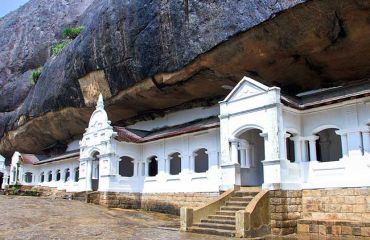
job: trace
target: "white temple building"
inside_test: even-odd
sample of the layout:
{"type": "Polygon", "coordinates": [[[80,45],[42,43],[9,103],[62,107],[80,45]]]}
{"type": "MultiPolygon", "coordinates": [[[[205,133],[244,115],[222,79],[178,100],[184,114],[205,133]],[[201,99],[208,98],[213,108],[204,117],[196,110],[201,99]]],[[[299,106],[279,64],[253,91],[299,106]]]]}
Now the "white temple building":
{"type": "Polygon", "coordinates": [[[2,186],[17,184],[53,187],[70,192],[88,191],[146,193],[209,192],[217,193],[231,188],[235,185],[248,186],[261,186],[266,189],[304,189],[338,187],[357,187],[370,186],[370,89],[355,85],[344,88],[340,87],[302,94],[294,98],[283,95],[277,87],[268,87],[252,79],[245,77],[239,83],[221,103],[210,107],[200,107],[168,113],[165,117],[144,121],[125,127],[112,126],[104,107],[103,99],[101,95],[81,141],[72,141],[64,154],[47,158],[29,154],[15,153],[12,158],[10,167],[5,167],[4,160],[0,157],[0,171],[3,177],[2,186]]]}

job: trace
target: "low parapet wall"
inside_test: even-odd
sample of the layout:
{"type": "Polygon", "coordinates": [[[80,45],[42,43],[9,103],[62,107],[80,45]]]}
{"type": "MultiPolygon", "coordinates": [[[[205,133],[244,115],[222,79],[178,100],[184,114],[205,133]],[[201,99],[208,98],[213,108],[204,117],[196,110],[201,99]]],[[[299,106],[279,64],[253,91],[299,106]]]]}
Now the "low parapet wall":
{"type": "Polygon", "coordinates": [[[219,193],[218,192],[202,193],[127,193],[105,192],[101,192],[99,198],[99,204],[102,205],[113,208],[122,208],[141,209],[179,215],[181,207],[198,207],[218,197],[219,193]]]}

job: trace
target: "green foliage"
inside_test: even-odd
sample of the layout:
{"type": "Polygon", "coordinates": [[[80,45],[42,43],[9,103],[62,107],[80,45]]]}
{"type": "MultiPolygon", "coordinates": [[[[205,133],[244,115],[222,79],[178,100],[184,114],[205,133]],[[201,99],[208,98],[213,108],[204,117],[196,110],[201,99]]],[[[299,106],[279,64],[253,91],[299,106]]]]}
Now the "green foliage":
{"type": "Polygon", "coordinates": [[[34,85],[37,83],[39,77],[40,77],[42,70],[43,66],[41,66],[39,67],[33,71],[31,78],[31,84],[34,85]]]}
{"type": "Polygon", "coordinates": [[[64,29],[63,34],[64,38],[73,39],[74,39],[82,32],[84,28],[81,26],[77,27],[69,27],[64,29]]]}
{"type": "Polygon", "coordinates": [[[70,42],[70,40],[64,40],[60,42],[53,45],[52,48],[52,55],[54,56],[58,56],[64,47],[65,48],[70,42]]]}
{"type": "Polygon", "coordinates": [[[20,193],[20,186],[19,185],[15,185],[11,187],[13,188],[9,189],[11,190],[11,194],[14,195],[16,195],[20,193]]]}

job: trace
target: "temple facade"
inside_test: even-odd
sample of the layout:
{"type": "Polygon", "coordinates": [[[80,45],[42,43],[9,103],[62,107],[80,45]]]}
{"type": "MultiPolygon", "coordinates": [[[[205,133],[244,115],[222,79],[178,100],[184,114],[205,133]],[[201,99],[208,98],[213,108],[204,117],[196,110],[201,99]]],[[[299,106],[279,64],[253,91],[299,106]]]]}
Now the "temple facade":
{"type": "Polygon", "coordinates": [[[295,98],[284,96],[278,87],[268,87],[245,76],[223,101],[216,105],[208,107],[200,107],[173,112],[152,120],[138,122],[129,126],[112,126],[104,107],[103,98],[100,96],[82,139],[70,143],[65,153],[50,157],[16,152],[13,156],[9,167],[5,166],[3,158],[0,158],[0,175],[3,179],[2,186],[17,184],[52,187],[69,192],[94,191],[105,192],[152,193],[218,193],[236,186],[262,186],[262,189],[277,189],[292,190],[339,187],[366,187],[370,185],[370,91],[360,86],[354,85],[345,89],[340,87],[299,94],[295,98]]]}

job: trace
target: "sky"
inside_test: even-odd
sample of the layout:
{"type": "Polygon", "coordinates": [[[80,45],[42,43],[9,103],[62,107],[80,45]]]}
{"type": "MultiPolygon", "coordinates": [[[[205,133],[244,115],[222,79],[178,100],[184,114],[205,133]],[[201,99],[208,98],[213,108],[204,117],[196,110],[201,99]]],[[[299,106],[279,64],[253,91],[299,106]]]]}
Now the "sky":
{"type": "Polygon", "coordinates": [[[16,9],[25,3],[29,1],[30,0],[0,0],[0,18],[4,16],[8,13],[16,9]]]}

